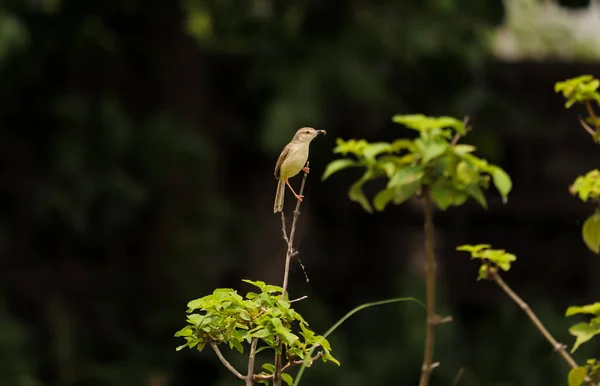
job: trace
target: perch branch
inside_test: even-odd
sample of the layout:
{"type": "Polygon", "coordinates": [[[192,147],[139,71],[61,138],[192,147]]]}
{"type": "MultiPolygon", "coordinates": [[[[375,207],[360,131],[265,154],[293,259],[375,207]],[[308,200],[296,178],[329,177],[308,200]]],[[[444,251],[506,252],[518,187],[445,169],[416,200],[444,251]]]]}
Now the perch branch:
{"type": "Polygon", "coordinates": [[[242,380],[243,380],[247,379],[239,372],[225,359],[217,345],[215,341],[209,341],[209,343],[211,347],[215,352],[222,363],[225,367],[237,377],[242,380]]]}
{"type": "MultiPolygon", "coordinates": [[[[566,346],[558,342],[545,327],[526,302],[514,292],[510,286],[502,279],[496,270],[490,272],[490,276],[507,295],[524,311],[536,327],[557,352],[561,355],[571,368],[577,368],[578,366],[575,361],[565,349],[566,346]]],[[[593,384],[590,378],[586,377],[585,381],[591,385],[593,384]]]]}
{"type": "MultiPolygon", "coordinates": [[[[298,219],[300,212],[301,201],[297,199],[295,210],[294,209],[291,229],[289,235],[287,234],[285,216],[283,211],[281,212],[282,230],[284,240],[286,241],[287,247],[286,257],[282,290],[281,299],[285,299],[285,297],[288,285],[290,262],[293,256],[298,252],[294,250],[293,246],[296,230],[297,219],[298,219]]],[[[281,351],[276,351],[274,363],[275,367],[273,379],[273,386],[281,386],[282,361],[281,358],[282,354],[281,351]]],[[[299,193],[302,197],[308,173],[304,172],[299,193]]],[[[305,168],[309,168],[309,162],[308,161],[305,168]]]]}

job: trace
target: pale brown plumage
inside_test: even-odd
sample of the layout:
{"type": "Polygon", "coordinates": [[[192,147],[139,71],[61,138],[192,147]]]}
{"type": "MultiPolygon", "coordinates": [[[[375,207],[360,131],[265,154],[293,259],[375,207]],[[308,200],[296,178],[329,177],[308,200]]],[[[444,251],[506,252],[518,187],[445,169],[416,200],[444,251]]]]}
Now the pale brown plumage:
{"type": "Polygon", "coordinates": [[[287,185],[298,200],[302,201],[303,196],[298,195],[293,189],[289,183],[289,178],[293,177],[303,170],[308,173],[309,169],[304,167],[308,159],[309,147],[312,140],[319,134],[326,134],[325,130],[318,130],[308,127],[303,127],[297,131],[290,143],[284,147],[275,165],[274,175],[278,179],[278,183],[274,206],[274,214],[283,210],[283,206],[285,191],[285,185],[287,185]]]}

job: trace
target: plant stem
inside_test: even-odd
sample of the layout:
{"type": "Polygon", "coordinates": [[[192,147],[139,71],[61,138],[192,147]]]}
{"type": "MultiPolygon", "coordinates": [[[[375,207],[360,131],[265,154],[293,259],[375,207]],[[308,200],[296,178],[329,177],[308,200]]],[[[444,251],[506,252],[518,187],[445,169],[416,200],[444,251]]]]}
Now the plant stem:
{"type": "Polygon", "coordinates": [[[588,113],[592,119],[594,127],[596,128],[596,134],[599,135],[600,135],[600,125],[598,122],[598,120],[594,111],[589,101],[586,101],[585,103],[588,113]]]}
{"type": "Polygon", "coordinates": [[[433,222],[433,213],[432,200],[428,189],[424,191],[424,213],[425,219],[424,223],[425,253],[426,305],[427,316],[426,319],[426,334],[424,356],[419,386],[428,386],[433,367],[434,345],[434,329],[437,322],[435,307],[436,265],[434,252],[435,236],[433,222]]]}
{"type": "Polygon", "coordinates": [[[246,386],[253,386],[254,384],[254,374],[255,360],[255,356],[258,340],[257,338],[254,338],[251,343],[248,364],[246,380],[246,386]]]}
{"type": "MultiPolygon", "coordinates": [[[[291,259],[295,254],[293,246],[296,230],[296,226],[300,211],[301,201],[297,200],[295,209],[293,213],[292,223],[289,236],[287,235],[285,216],[282,210],[281,215],[283,237],[286,242],[287,246],[286,258],[283,281],[281,299],[284,300],[287,291],[289,276],[289,271],[291,259]]],[[[280,350],[279,352],[276,351],[274,363],[275,369],[273,379],[273,386],[281,386],[282,360],[282,348],[278,339],[278,346],[280,350]]],[[[303,195],[304,189],[308,174],[305,171],[301,184],[299,195],[303,195]]],[[[307,162],[306,167],[309,168],[309,162],[307,162]]]]}
{"type": "Polygon", "coordinates": [[[554,350],[558,352],[569,365],[573,369],[579,367],[575,361],[565,349],[565,346],[557,341],[549,332],[524,300],[517,295],[503,280],[497,272],[492,272],[491,277],[499,286],[528,316],[536,327],[548,341],[553,346],[554,350]]]}
{"type": "Polygon", "coordinates": [[[229,363],[224,357],[217,346],[216,342],[212,341],[209,342],[209,343],[211,347],[215,352],[222,363],[223,365],[237,377],[242,380],[243,380],[247,379],[229,363]]]}

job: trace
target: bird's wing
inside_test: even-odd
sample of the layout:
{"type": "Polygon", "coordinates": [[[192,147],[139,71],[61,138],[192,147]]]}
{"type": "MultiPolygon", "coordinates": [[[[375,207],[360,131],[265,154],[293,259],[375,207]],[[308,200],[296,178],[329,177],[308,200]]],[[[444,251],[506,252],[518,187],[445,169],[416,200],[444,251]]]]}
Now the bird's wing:
{"type": "Polygon", "coordinates": [[[283,162],[287,157],[290,151],[290,147],[289,144],[284,147],[276,163],[274,173],[275,177],[278,179],[280,175],[280,169],[281,165],[283,162]]]}

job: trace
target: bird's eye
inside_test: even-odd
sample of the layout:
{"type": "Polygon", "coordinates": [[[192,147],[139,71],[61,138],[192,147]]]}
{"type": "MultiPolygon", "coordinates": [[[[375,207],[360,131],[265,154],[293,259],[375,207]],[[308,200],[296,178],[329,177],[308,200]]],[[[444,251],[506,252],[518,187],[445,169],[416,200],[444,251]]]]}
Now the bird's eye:
{"type": "Polygon", "coordinates": [[[306,134],[310,134],[310,131],[306,130],[308,131],[303,132],[306,134]]]}

